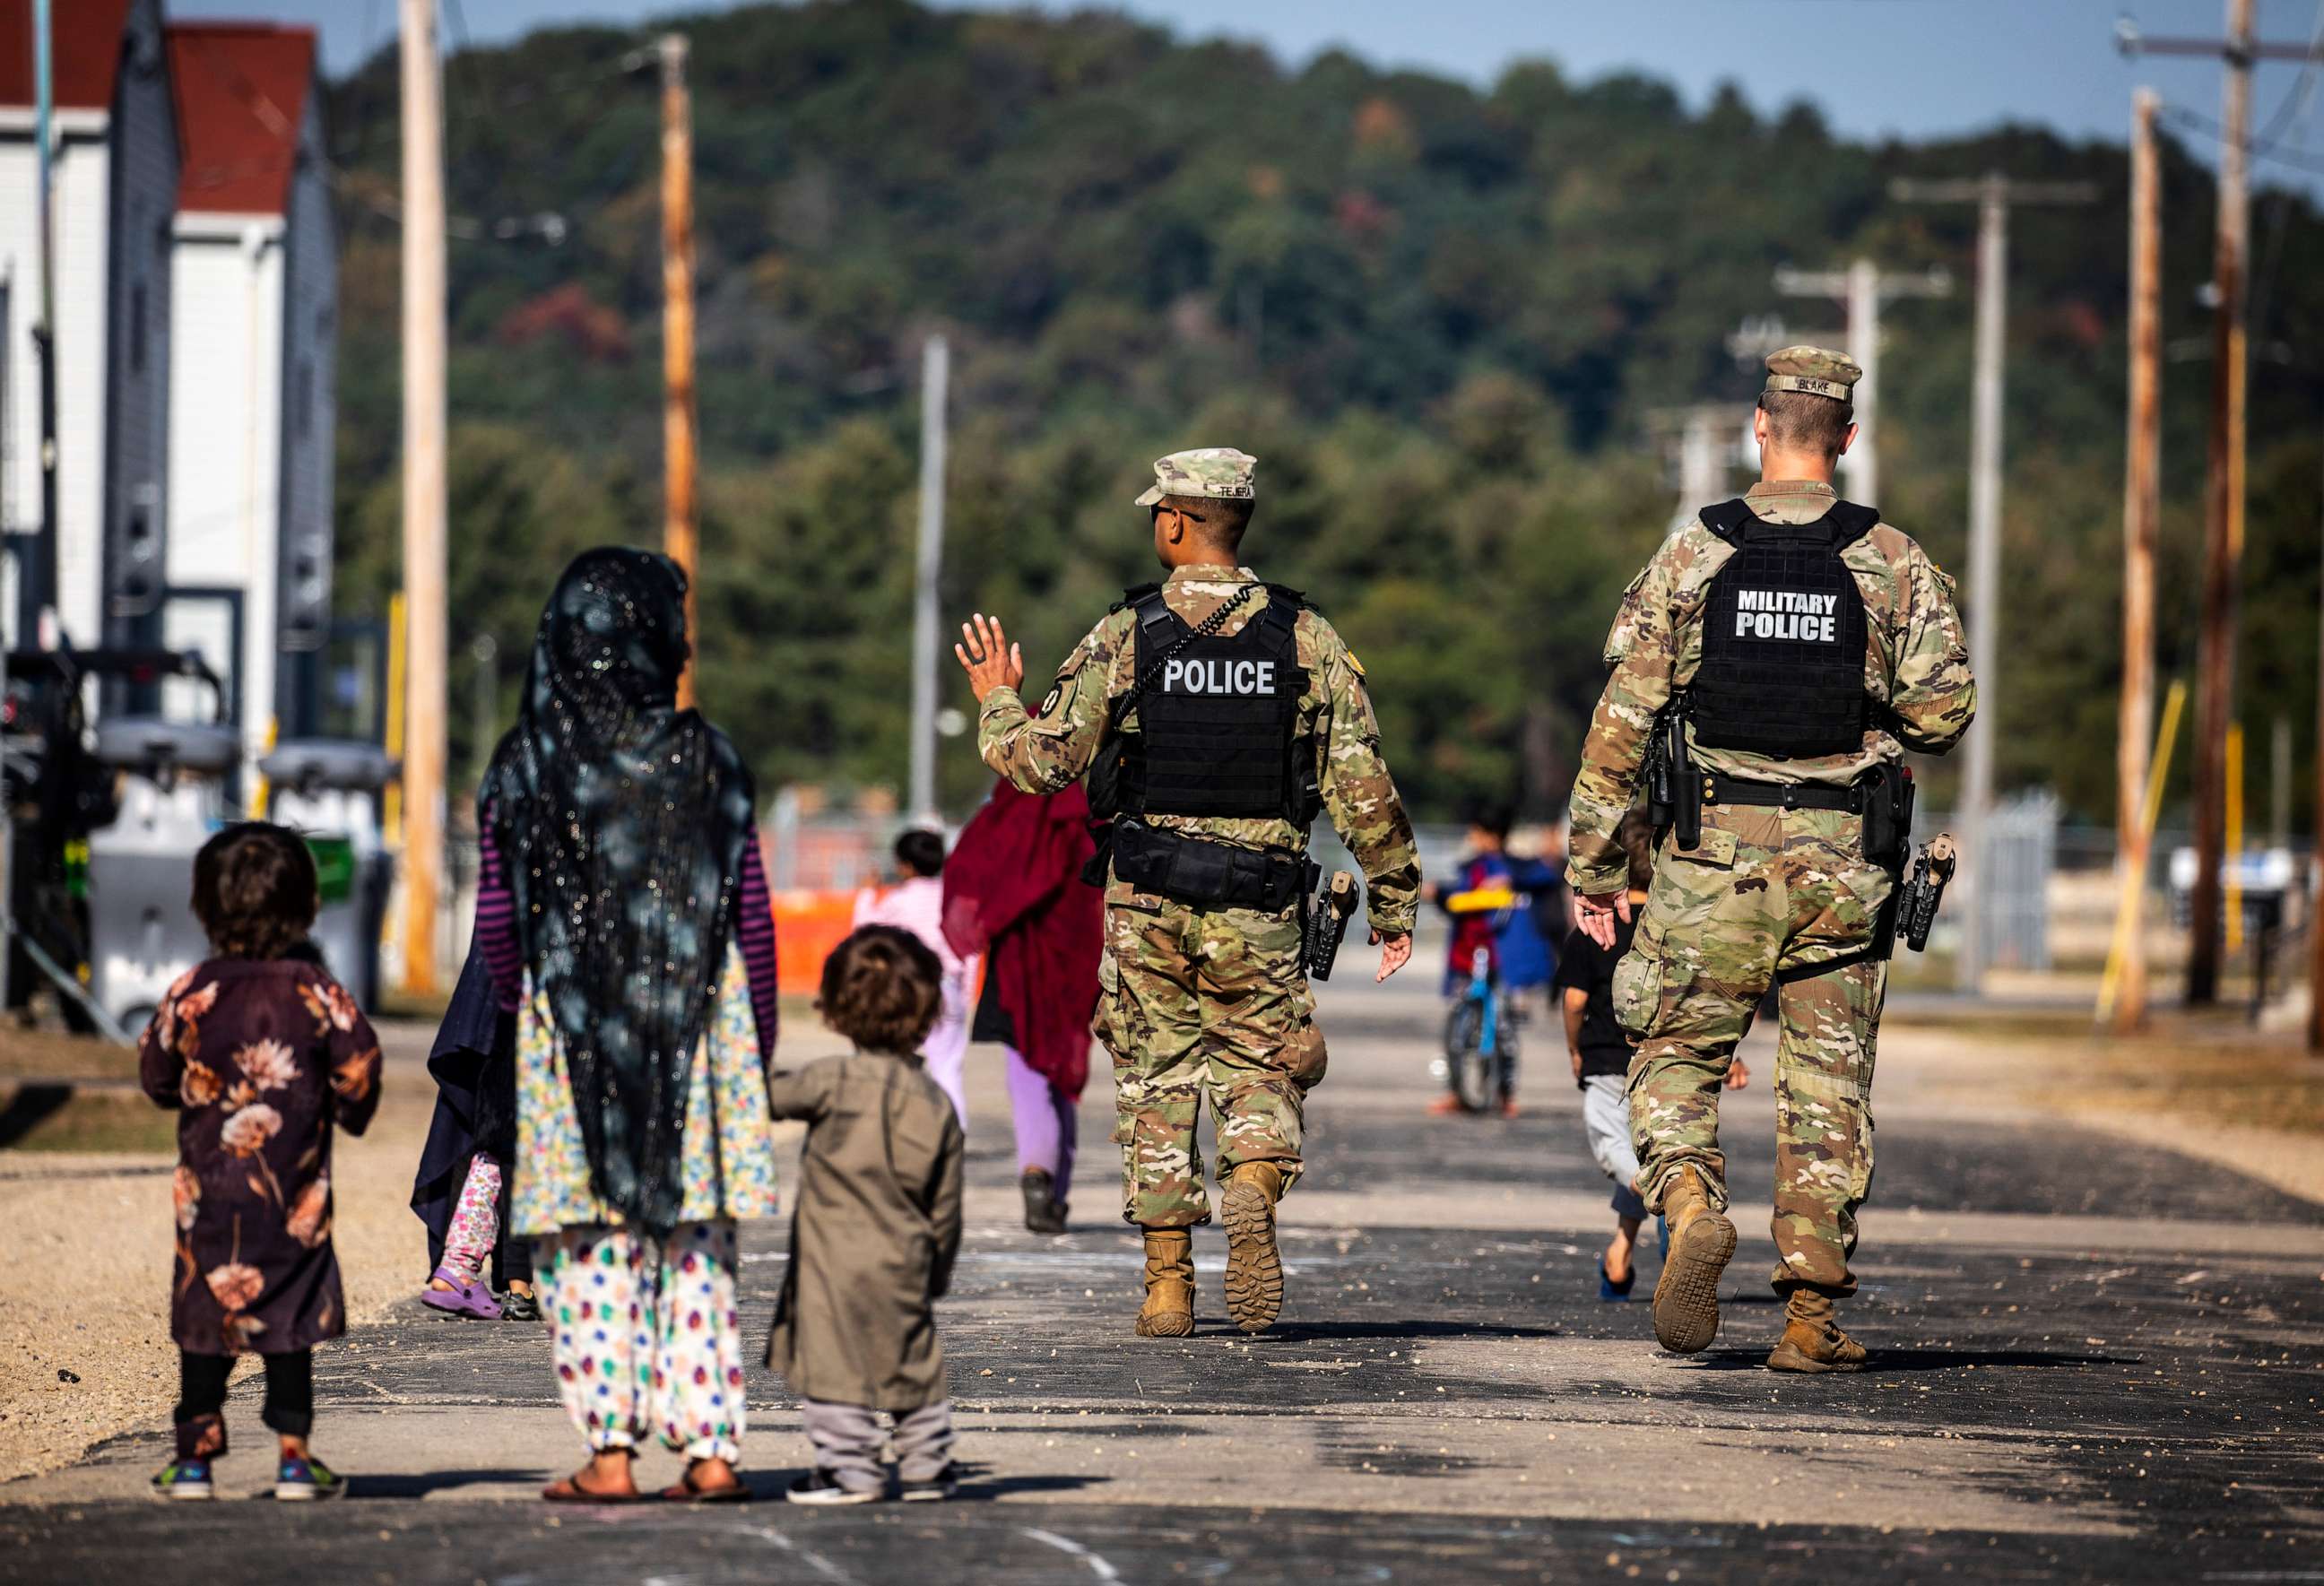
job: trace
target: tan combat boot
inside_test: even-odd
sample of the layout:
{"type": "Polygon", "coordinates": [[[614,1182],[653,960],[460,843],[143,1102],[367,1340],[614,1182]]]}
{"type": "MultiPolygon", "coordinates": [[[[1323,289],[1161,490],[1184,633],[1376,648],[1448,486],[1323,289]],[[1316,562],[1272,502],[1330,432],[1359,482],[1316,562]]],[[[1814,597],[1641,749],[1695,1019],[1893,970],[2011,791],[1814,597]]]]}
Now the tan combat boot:
{"type": "Polygon", "coordinates": [[[1275,1207],[1284,1189],[1285,1175],[1277,1163],[1263,1161],[1240,1164],[1233,1171],[1222,1196],[1222,1216],[1230,1241],[1224,1284],[1228,1313],[1245,1332],[1263,1332],[1279,1314],[1284,1293],[1283,1274],[1276,1240],[1275,1207]]]}
{"type": "Polygon", "coordinates": [[[1868,1351],[1840,1329],[1835,1321],[1836,1305],[1831,1297],[1805,1288],[1794,1289],[1787,1305],[1785,1333],[1766,1360],[1766,1367],[1772,1370],[1803,1373],[1854,1372],[1863,1369],[1868,1359],[1868,1351]]]}
{"type": "Polygon", "coordinates": [[[1731,1222],[1716,1207],[1700,1167],[1683,1166],[1665,1189],[1663,1209],[1669,1231],[1667,1255],[1652,1300],[1655,1337],[1665,1349],[1678,1355],[1699,1352],[1713,1342],[1719,1328],[1718,1293],[1720,1277],[1737,1246],[1737,1232],[1731,1222]]]}
{"type": "Polygon", "coordinates": [[[1148,1337],[1183,1337],[1191,1334],[1194,1325],[1194,1272],[1190,1230],[1183,1228],[1144,1228],[1145,1300],[1135,1324],[1136,1334],[1148,1337]]]}

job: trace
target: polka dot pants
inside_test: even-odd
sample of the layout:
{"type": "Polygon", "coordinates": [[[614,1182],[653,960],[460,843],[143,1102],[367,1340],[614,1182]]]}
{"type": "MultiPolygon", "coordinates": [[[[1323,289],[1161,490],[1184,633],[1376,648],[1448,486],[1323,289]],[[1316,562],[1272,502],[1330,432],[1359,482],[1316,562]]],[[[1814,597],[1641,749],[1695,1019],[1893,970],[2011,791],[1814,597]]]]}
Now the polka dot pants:
{"type": "Polygon", "coordinates": [[[638,1446],[653,1436],[691,1458],[737,1462],[745,1423],[739,1318],[735,1308],[736,1229],[731,1219],[682,1223],[662,1243],[620,1227],[569,1226],[537,1242],[537,1256],[562,1402],[595,1452],[638,1446]]]}

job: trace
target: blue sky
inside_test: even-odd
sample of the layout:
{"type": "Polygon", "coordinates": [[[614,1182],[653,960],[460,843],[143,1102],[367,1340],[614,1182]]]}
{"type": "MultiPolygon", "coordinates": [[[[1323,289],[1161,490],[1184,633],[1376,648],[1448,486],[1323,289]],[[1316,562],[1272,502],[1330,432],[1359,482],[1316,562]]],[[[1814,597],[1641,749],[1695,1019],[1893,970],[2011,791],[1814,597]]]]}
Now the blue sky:
{"type": "MultiPolygon", "coordinates": [[[[2151,83],[2173,105],[2216,117],[2221,73],[2215,63],[2119,55],[2113,36],[2116,17],[2127,11],[2149,34],[2217,34],[2223,23],[2219,0],[1125,0],[1117,7],[1195,37],[1222,34],[1262,41],[1294,64],[1336,45],[1383,64],[1415,66],[1487,83],[1513,58],[1550,56],[1578,78],[1632,69],[1671,80],[1696,106],[1722,80],[1732,79],[1763,110],[1804,98],[1817,103],[1838,131],[1858,136],[1956,133],[2012,121],[2049,124],[2071,136],[2123,137],[2133,87],[2151,83]]],[[[342,71],[392,36],[397,0],[164,0],[176,16],[269,16],[318,24],[330,69],[342,71]]],[[[442,0],[450,38],[501,41],[549,23],[584,20],[639,26],[673,8],[626,0],[442,0]]],[[[2324,0],[2257,0],[2262,37],[2306,43],[2324,19],[2324,0]]],[[[2255,103],[2262,126],[2293,101],[2301,69],[2287,63],[2259,68],[2255,103]]],[[[2288,123],[2287,141],[2324,171],[2324,103],[2288,123]]],[[[2324,192],[2324,175],[2262,161],[2257,177],[2324,192]]],[[[1064,13],[1087,5],[1048,0],[1035,8],[1064,13]]],[[[979,0],[935,0],[963,8],[979,0]]]]}

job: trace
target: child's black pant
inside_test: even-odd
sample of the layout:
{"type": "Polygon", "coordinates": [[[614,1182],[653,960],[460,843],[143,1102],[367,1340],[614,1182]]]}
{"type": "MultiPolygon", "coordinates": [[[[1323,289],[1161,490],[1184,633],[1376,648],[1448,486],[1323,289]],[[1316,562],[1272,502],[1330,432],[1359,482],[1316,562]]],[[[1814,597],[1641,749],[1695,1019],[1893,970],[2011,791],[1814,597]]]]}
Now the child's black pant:
{"type": "MultiPolygon", "coordinates": [[[[196,1354],[180,1349],[181,1395],[173,1413],[178,1459],[210,1458],[226,1452],[227,1440],[222,1412],[235,1356],[196,1354]]],[[[303,1350],[262,1355],[265,1371],[265,1393],[262,1422],[280,1434],[304,1438],[310,1432],[313,1419],[312,1353],[303,1350]]]]}

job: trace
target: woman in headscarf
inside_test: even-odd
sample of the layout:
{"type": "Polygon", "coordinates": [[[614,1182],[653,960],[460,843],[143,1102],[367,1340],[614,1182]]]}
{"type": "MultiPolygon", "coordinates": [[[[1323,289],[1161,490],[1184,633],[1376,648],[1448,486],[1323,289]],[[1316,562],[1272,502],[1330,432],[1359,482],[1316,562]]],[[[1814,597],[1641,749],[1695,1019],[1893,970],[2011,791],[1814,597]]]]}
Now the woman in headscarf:
{"type": "Polygon", "coordinates": [[[583,553],[557,583],[536,637],[519,722],[500,743],[478,798],[484,839],[477,935],[504,1002],[518,1012],[517,1142],[510,1201],[514,1231],[534,1237],[563,1400],[592,1451],[589,1465],[544,1490],[555,1501],[632,1501],[633,1450],[653,1435],[689,1457],[686,1480],[662,1496],[705,1502],[746,1496],[734,1470],[744,1427],[741,1342],[734,1296],[737,1220],[775,1213],[774,1160],[764,1075],[776,1032],[774,934],[753,825],[752,779],[726,737],[674,697],[687,656],[682,572],[665,557],[608,547],[583,553]]]}
{"type": "Polygon", "coordinates": [[[954,953],[964,958],[989,953],[973,1037],[1003,1044],[1027,1226],[1033,1231],[1057,1234],[1066,1231],[1066,1203],[1076,1144],[1076,1106],[1086,1080],[1103,932],[1103,893],[1082,875],[1094,851],[1086,798],[1078,784],[1049,796],[1025,794],[1003,779],[987,803],[965,825],[944,870],[944,931],[954,953]]]}

